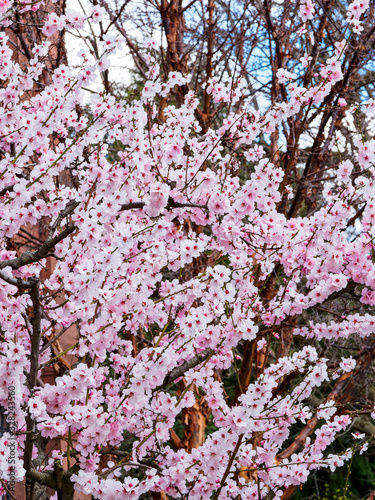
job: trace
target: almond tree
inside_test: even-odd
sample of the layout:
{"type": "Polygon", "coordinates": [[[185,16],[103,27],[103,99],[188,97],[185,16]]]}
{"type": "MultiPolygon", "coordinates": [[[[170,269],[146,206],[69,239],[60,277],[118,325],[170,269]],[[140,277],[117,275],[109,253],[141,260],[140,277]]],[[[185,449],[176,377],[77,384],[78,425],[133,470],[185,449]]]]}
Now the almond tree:
{"type": "MultiPolygon", "coordinates": [[[[348,428],[358,411],[373,412],[373,401],[348,407],[348,402],[359,400],[363,374],[373,362],[375,283],[373,247],[375,141],[369,137],[374,100],[369,98],[372,82],[363,72],[375,31],[370,25],[373,6],[359,0],[348,5],[346,13],[305,1],[294,12],[290,4],[253,4],[263,27],[268,26],[272,71],[268,107],[249,98],[246,64],[248,53],[244,44],[239,73],[230,63],[216,79],[213,65],[214,43],[206,54],[206,85],[193,86],[195,76],[173,47],[178,35],[168,38],[167,58],[161,62],[155,39],[144,40],[145,50],[135,47],[145,78],[142,92],[130,102],[113,95],[106,71],[123,35],[129,47],[134,43],[121,30],[118,38],[102,31],[94,51],[80,49],[78,70],[61,63],[50,71],[50,82],[42,79],[50,53],[50,38],[66,29],[78,31],[109,19],[114,26],[120,16],[104,5],[83,14],[71,11],[49,14],[26,64],[16,63],[8,32],[1,32],[0,184],[1,376],[0,399],[15,430],[0,437],[0,470],[2,486],[9,491],[9,474],[14,471],[18,481],[25,481],[28,500],[52,487],[59,500],[73,499],[75,490],[99,499],[164,498],[204,499],[289,497],[316,469],[340,467],[367,446],[366,438],[356,434],[351,447],[338,455],[328,450],[340,432],[348,428]],[[344,27],[326,48],[323,34],[338,18],[344,27]],[[282,45],[288,43],[290,50],[306,47],[306,53],[291,65],[282,45]],[[63,351],[56,350],[56,344],[73,330],[76,340],[63,351]],[[86,93],[94,79],[101,75],[105,91],[86,93]],[[56,366],[54,383],[42,382],[44,368],[56,366]],[[50,450],[55,439],[64,439],[67,451],[50,450]],[[276,27],[271,19],[285,15],[285,23],[276,27]],[[26,245],[16,245],[22,233],[30,236],[26,245]],[[324,396],[312,407],[310,396],[320,393],[324,396]],[[39,238],[32,231],[36,226],[45,229],[39,238]],[[15,458],[11,454],[12,439],[17,441],[15,458]],[[280,40],[282,25],[291,29],[280,40]],[[320,51],[324,52],[324,64],[318,64],[320,51]],[[237,386],[230,394],[231,379],[237,386]],[[183,421],[183,435],[177,431],[183,421]]],[[[1,3],[0,14],[4,28],[9,28],[17,15],[39,10],[42,5],[1,3]]],[[[210,4],[211,27],[215,8],[210,4]]]]}

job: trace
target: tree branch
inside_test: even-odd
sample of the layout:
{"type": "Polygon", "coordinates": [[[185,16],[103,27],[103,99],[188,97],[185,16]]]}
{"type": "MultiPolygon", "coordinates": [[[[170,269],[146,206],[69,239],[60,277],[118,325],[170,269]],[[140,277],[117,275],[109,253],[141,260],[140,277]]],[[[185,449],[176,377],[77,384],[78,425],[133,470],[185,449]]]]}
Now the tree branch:
{"type": "Polygon", "coordinates": [[[160,390],[173,382],[177,379],[182,376],[190,369],[195,367],[202,362],[212,355],[215,352],[211,348],[207,348],[199,354],[181,364],[181,365],[173,369],[165,378],[162,384],[155,388],[154,391],[160,390]]]}
{"type": "Polygon", "coordinates": [[[28,477],[38,482],[43,485],[45,485],[53,489],[56,489],[56,483],[51,473],[49,472],[40,472],[33,468],[31,468],[28,472],[28,477]]]}
{"type": "Polygon", "coordinates": [[[45,351],[56,341],[72,326],[77,323],[73,323],[67,327],[63,328],[60,332],[58,332],[56,336],[49,340],[48,343],[41,348],[39,354],[41,354],[45,351]]]}
{"type": "MultiPolygon", "coordinates": [[[[15,278],[8,276],[4,273],[0,271],[0,278],[12,285],[20,288],[24,288],[28,289],[32,287],[28,281],[23,281],[23,280],[19,278],[15,278]]],[[[3,266],[6,267],[8,266],[3,266]]]]}
{"type": "MultiPolygon", "coordinates": [[[[30,296],[32,303],[32,316],[31,323],[32,329],[30,355],[30,371],[28,377],[28,381],[29,389],[32,391],[37,384],[39,359],[39,348],[41,332],[41,309],[39,301],[39,290],[40,284],[39,279],[35,277],[28,278],[31,287],[30,296]]],[[[33,445],[35,438],[34,428],[35,424],[29,410],[28,409],[26,417],[26,431],[27,429],[24,452],[24,467],[27,474],[32,468],[32,457],[33,445]]],[[[32,479],[31,484],[28,482],[26,486],[27,496],[28,498],[32,496],[33,486],[35,479],[32,479]]]]}
{"type": "MultiPolygon", "coordinates": [[[[182,203],[176,202],[171,198],[169,198],[166,207],[167,209],[180,208],[199,208],[203,210],[208,210],[208,209],[207,205],[204,205],[192,203],[186,202],[188,203],[182,203]]],[[[132,203],[122,204],[120,210],[121,211],[123,211],[135,209],[141,209],[145,207],[147,203],[143,202],[130,202],[132,203]]]]}
{"type": "Polygon", "coordinates": [[[21,256],[13,259],[0,262],[0,270],[5,268],[9,266],[13,269],[18,269],[23,266],[28,264],[37,262],[42,259],[48,256],[52,248],[61,241],[71,234],[77,229],[76,226],[69,226],[60,233],[54,237],[45,241],[38,250],[32,252],[28,251],[24,252],[21,256]]]}
{"type": "Polygon", "coordinates": [[[59,215],[54,223],[51,227],[48,237],[48,239],[51,238],[54,232],[57,228],[64,218],[73,213],[75,209],[79,206],[80,202],[74,200],[70,200],[67,204],[65,208],[59,215]]]}

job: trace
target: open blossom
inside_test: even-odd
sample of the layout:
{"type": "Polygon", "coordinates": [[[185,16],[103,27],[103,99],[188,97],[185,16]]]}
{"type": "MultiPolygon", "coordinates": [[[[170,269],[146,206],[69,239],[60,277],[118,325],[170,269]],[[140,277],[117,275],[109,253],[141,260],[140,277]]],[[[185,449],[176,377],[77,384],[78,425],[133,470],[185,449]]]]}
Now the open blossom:
{"type": "Polygon", "coordinates": [[[304,23],[308,20],[314,19],[313,18],[315,7],[315,3],[310,0],[301,0],[300,6],[298,15],[304,23]]]}
{"type": "Polygon", "coordinates": [[[143,88],[143,90],[142,94],[144,98],[151,98],[155,96],[161,89],[161,85],[159,84],[161,83],[148,81],[143,88]]]}
{"type": "Polygon", "coordinates": [[[29,407],[31,415],[38,420],[40,417],[44,418],[47,414],[47,408],[43,401],[40,397],[34,397],[33,399],[29,401],[29,407]]]}
{"type": "Polygon", "coordinates": [[[340,368],[341,368],[343,372],[348,372],[352,371],[355,368],[356,364],[356,360],[351,357],[349,358],[342,358],[342,360],[340,363],[340,368]]]}
{"type": "Polygon", "coordinates": [[[102,20],[105,13],[105,9],[102,7],[96,4],[92,10],[91,16],[94,23],[95,22],[99,22],[102,20]]]}
{"type": "Polygon", "coordinates": [[[267,344],[267,341],[264,339],[262,339],[257,342],[257,350],[259,351],[263,349],[267,344]]]}
{"type": "Polygon", "coordinates": [[[5,14],[11,7],[13,3],[11,0],[1,0],[0,3],[0,14],[5,14]]]}
{"type": "Polygon", "coordinates": [[[151,37],[145,40],[145,46],[148,48],[156,48],[158,44],[157,43],[156,39],[152,37],[151,37]]]}
{"type": "Polygon", "coordinates": [[[308,67],[309,61],[313,60],[312,59],[312,57],[307,54],[304,54],[304,56],[300,58],[301,63],[304,68],[308,67]]]}
{"type": "Polygon", "coordinates": [[[65,17],[69,24],[72,28],[81,29],[84,27],[84,23],[86,19],[86,16],[79,12],[71,9],[66,9],[65,13],[65,17]]]}
{"type": "Polygon", "coordinates": [[[43,32],[46,36],[50,36],[54,34],[56,31],[61,30],[64,28],[66,20],[66,16],[59,16],[55,13],[52,13],[48,15],[48,18],[46,23],[45,23],[43,28],[43,32]]]}
{"type": "Polygon", "coordinates": [[[374,113],[375,109],[375,99],[371,99],[365,104],[364,109],[365,112],[370,114],[374,113]]]}
{"type": "Polygon", "coordinates": [[[356,432],[354,433],[352,433],[352,435],[356,440],[360,440],[366,437],[366,435],[362,433],[356,432]]]}
{"type": "Polygon", "coordinates": [[[352,162],[350,160],[346,160],[340,164],[338,169],[337,174],[338,179],[343,181],[346,182],[349,180],[351,174],[354,167],[352,162]]]}
{"type": "Polygon", "coordinates": [[[280,68],[277,72],[277,76],[279,83],[287,83],[297,77],[294,73],[292,73],[285,69],[280,68]]]}
{"type": "Polygon", "coordinates": [[[375,291],[371,290],[366,287],[362,290],[362,294],[361,301],[362,303],[367,304],[374,305],[375,303],[375,291]]]}

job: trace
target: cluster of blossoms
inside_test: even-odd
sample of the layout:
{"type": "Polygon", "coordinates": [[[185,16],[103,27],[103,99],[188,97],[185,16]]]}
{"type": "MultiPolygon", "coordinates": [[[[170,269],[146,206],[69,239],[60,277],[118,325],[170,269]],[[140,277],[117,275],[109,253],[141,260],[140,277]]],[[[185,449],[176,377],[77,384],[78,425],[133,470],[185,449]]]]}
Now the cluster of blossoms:
{"type": "MultiPolygon", "coordinates": [[[[190,79],[172,72],[167,83],[160,80],[157,64],[150,55],[148,79],[139,99],[130,104],[108,95],[93,94],[89,103],[90,116],[77,113],[85,88],[109,62],[91,60],[82,52],[82,66],[75,72],[62,64],[53,74],[51,84],[26,99],[41,73],[49,47],[48,41],[35,47],[28,71],[13,61],[7,35],[0,34],[0,77],[8,83],[0,89],[0,214],[0,317],[2,341],[0,361],[0,405],[7,409],[7,382],[16,386],[17,405],[19,478],[30,471],[28,425],[49,440],[65,436],[79,467],[71,477],[75,489],[101,499],[135,499],[149,491],[163,491],[172,498],[264,498],[271,491],[279,497],[287,486],[304,484],[310,472],[324,466],[334,470],[351,457],[350,451],[339,456],[325,452],[336,436],[352,422],[348,415],[337,415],[333,401],[325,401],[314,413],[305,403],[315,388],[356,368],[353,358],[342,359],[336,371],[309,346],[270,365],[238,398],[237,404],[230,406],[216,372],[233,367],[235,349],[244,341],[254,341],[260,351],[269,347],[263,331],[277,327],[286,317],[298,315],[354,282],[362,288],[361,304],[375,305],[375,264],[371,258],[375,213],[374,173],[375,140],[358,142],[356,163],[366,173],[349,182],[354,163],[346,161],[339,165],[336,188],[327,185],[322,206],[308,217],[288,218],[278,210],[285,189],[283,170],[273,164],[256,140],[260,134],[271,134],[287,119],[313,104],[320,104],[342,78],[341,61],[345,43],[336,43],[336,52],[319,71],[316,83],[307,89],[295,84],[296,75],[283,68],[276,73],[280,84],[288,84],[289,101],[278,103],[264,113],[254,110],[245,114],[230,109],[220,128],[211,128],[198,140],[201,129],[195,114],[199,101],[191,90],[181,106],[169,105],[164,110],[164,123],[155,121],[157,100],[176,86],[186,85],[190,79]],[[215,429],[198,449],[175,451],[169,443],[170,431],[183,411],[196,403],[195,387],[203,392],[215,429]],[[76,330],[77,342],[69,348],[78,361],[52,384],[30,384],[43,376],[43,368],[57,361],[51,334],[59,335],[70,328],[76,330]],[[49,234],[39,250],[18,255],[7,243],[21,231],[38,225],[49,226],[49,234]],[[294,426],[311,418],[323,419],[326,423],[303,443],[302,449],[285,458],[282,452],[294,426]],[[278,266],[282,266],[285,278],[270,301],[262,300],[259,285],[278,266]],[[252,165],[250,177],[244,181],[236,174],[239,166],[223,146],[223,138],[229,136],[234,151],[245,150],[244,157],[252,165]],[[361,236],[351,242],[344,231],[358,203],[364,204],[361,236]],[[100,465],[103,450],[118,450],[128,437],[131,445],[119,460],[100,465]],[[194,275],[187,273],[194,260],[216,253],[220,257],[194,275]],[[167,388],[183,375],[187,390],[171,395],[167,388]],[[279,392],[284,378],[297,373],[291,392],[279,392]],[[56,260],[47,279],[40,276],[49,256],[56,260]],[[144,347],[139,351],[130,339],[143,332],[144,347]],[[123,145],[113,160],[110,149],[116,143],[123,145]],[[51,146],[52,131],[59,137],[51,146]]],[[[330,324],[314,323],[296,328],[293,334],[310,339],[343,338],[356,334],[366,337],[375,333],[375,316],[352,314],[330,324]]],[[[206,87],[215,102],[238,102],[246,80],[224,84],[212,78],[206,87]]],[[[43,31],[47,36],[67,26],[80,27],[86,19],[71,11],[62,16],[50,15],[43,31]]],[[[0,439],[0,478],[7,480],[7,434],[0,439]]],[[[56,452],[35,471],[48,474],[63,457],[56,452]]],[[[353,2],[348,20],[353,25],[365,8],[365,3],[353,2]]],[[[300,16],[305,22],[313,16],[314,5],[307,1],[301,5],[300,16]]],[[[109,36],[102,39],[103,54],[116,48],[116,40],[109,36]]],[[[99,21],[103,13],[96,7],[89,18],[99,21]]],[[[306,54],[301,67],[307,67],[310,56],[306,54]]],[[[34,444],[32,458],[39,454],[34,444]]]]}
{"type": "Polygon", "coordinates": [[[226,81],[220,80],[220,84],[218,81],[219,79],[211,78],[208,83],[207,88],[207,92],[211,94],[215,103],[220,102],[230,103],[233,104],[237,103],[240,98],[243,94],[243,90],[247,87],[246,79],[242,78],[235,82],[231,78],[226,81]]]}
{"type": "Polygon", "coordinates": [[[354,32],[359,33],[363,32],[363,28],[361,25],[360,18],[367,10],[369,6],[369,0],[356,0],[348,6],[347,17],[347,22],[351,25],[354,32]]]}

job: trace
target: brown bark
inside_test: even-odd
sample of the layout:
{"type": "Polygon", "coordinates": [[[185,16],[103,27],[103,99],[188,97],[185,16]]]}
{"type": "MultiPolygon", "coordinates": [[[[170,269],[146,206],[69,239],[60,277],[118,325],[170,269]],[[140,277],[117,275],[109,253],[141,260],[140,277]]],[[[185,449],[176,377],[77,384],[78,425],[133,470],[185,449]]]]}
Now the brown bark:
{"type": "MultiPolygon", "coordinates": [[[[210,413],[210,409],[205,401],[205,397],[200,394],[196,385],[195,384],[189,389],[193,391],[196,398],[196,401],[191,408],[184,408],[182,412],[182,416],[184,427],[184,433],[183,438],[181,441],[181,446],[189,453],[193,448],[197,448],[203,444],[205,440],[205,433],[210,413]]],[[[185,390],[185,383],[182,381],[180,390],[185,390]]]]}

